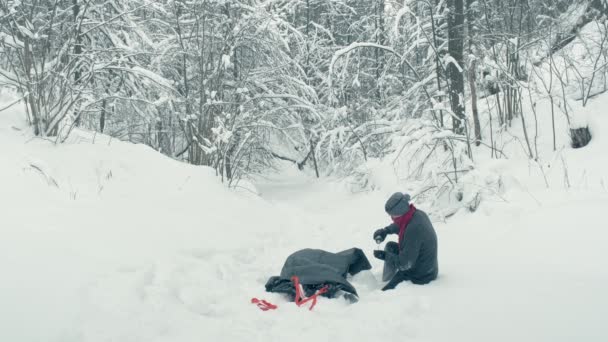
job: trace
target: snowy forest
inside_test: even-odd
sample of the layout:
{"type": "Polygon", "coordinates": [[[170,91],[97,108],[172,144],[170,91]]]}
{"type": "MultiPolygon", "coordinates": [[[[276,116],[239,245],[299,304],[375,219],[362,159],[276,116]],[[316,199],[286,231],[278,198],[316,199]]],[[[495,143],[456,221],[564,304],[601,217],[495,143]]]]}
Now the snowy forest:
{"type": "MultiPolygon", "coordinates": [[[[599,0],[523,0],[519,1],[467,0],[390,1],[380,0],[232,1],[228,0],[156,1],[2,1],[0,70],[3,85],[18,89],[27,105],[27,116],[36,135],[62,141],[74,127],[83,127],[123,140],[145,144],[169,156],[192,164],[212,166],[227,183],[270,168],[275,159],[289,160],[301,168],[310,167],[322,174],[356,175],[358,166],[371,159],[381,159],[400,149],[421,157],[410,168],[419,180],[431,169],[446,172],[448,183],[458,183],[459,174],[467,171],[478,153],[502,159],[501,136],[510,132],[513,120],[532,121],[534,116],[523,113],[523,106],[530,105],[530,94],[544,94],[552,99],[554,115],[568,117],[568,103],[564,93],[547,91],[548,84],[534,84],[531,79],[548,68],[557,72],[551,83],[565,85],[567,79],[576,78],[582,102],[606,88],[605,21],[595,22],[602,34],[586,48],[602,50],[592,63],[593,77],[581,72],[582,67],[571,60],[554,59],[584,25],[606,15],[606,2],[599,0]],[[411,147],[396,138],[413,132],[426,143],[411,147]]],[[[534,132],[525,132],[526,153],[534,160],[541,158],[534,144],[534,132]]],[[[572,131],[574,142],[585,139],[586,133],[572,131]]]]}
{"type": "MultiPolygon", "coordinates": [[[[0,317],[19,319],[0,339],[16,341],[180,341],[265,339],[368,340],[397,339],[395,332],[374,330],[378,317],[367,327],[370,312],[406,315],[413,340],[497,341],[508,322],[525,327],[506,333],[504,341],[605,341],[608,337],[601,321],[608,313],[608,297],[603,289],[608,278],[607,234],[601,231],[601,214],[608,207],[604,129],[608,129],[608,0],[0,0],[0,192],[0,265],[14,282],[0,287],[0,317]],[[400,285],[394,299],[378,294],[378,283],[371,274],[352,281],[361,291],[356,309],[321,301],[311,317],[287,311],[283,327],[236,296],[262,295],[266,276],[278,273],[278,260],[303,247],[339,250],[355,245],[370,253],[376,246],[371,234],[387,220],[381,205],[393,191],[403,192],[436,223],[440,243],[439,279],[428,290],[400,285]],[[40,309],[39,331],[18,332],[30,314],[14,314],[19,306],[40,309]],[[337,330],[315,330],[327,318],[337,330]],[[47,291],[35,288],[56,276],[47,291]],[[440,318],[426,322],[425,311],[440,318]],[[587,227],[581,234],[571,232],[573,227],[587,227]],[[247,228],[235,221],[247,217],[247,228]],[[234,331],[232,320],[244,325],[234,331]]],[[[267,295],[281,309],[288,305],[278,297],[267,295]]]]}

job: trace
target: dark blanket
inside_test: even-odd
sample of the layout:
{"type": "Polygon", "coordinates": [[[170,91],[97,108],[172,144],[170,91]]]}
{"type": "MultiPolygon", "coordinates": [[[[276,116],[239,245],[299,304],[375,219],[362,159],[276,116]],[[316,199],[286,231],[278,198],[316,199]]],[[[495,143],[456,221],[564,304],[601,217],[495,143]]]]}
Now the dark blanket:
{"type": "Polygon", "coordinates": [[[324,286],[329,286],[329,291],[322,296],[333,298],[341,291],[351,295],[349,299],[353,300],[358,296],[354,287],[346,280],[347,274],[354,275],[362,271],[371,269],[371,265],[369,261],[362,250],[357,248],[354,248],[337,253],[333,253],[317,249],[304,249],[291,254],[286,260],[279,276],[274,276],[269,279],[265,285],[266,291],[287,294],[293,299],[295,296],[295,289],[290,277],[294,276],[298,276],[307,297],[311,295],[324,286]]]}

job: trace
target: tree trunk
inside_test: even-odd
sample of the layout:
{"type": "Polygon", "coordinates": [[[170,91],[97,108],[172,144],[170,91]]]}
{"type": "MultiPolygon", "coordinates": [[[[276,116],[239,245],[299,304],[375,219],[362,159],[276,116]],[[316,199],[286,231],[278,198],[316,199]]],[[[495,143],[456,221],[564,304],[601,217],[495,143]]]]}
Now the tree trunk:
{"type": "Polygon", "coordinates": [[[570,129],[571,139],[571,146],[574,148],[581,148],[585,146],[591,141],[592,137],[588,127],[582,127],[580,128],[572,128],[570,129]]]}
{"type": "Polygon", "coordinates": [[[471,94],[471,103],[473,119],[474,124],[475,142],[476,146],[480,146],[482,137],[481,134],[481,130],[477,102],[476,85],[475,83],[476,79],[475,75],[476,69],[476,60],[472,60],[468,72],[469,79],[469,83],[471,94]]]}
{"type": "Polygon", "coordinates": [[[305,61],[304,70],[306,77],[306,84],[310,85],[311,72],[310,63],[310,33],[311,13],[310,0],[306,0],[306,54],[305,61]]]}
{"type": "Polygon", "coordinates": [[[104,98],[102,101],[102,107],[101,111],[99,125],[100,123],[100,133],[103,133],[105,128],[106,114],[106,110],[107,100],[104,98]]]}
{"type": "Polygon", "coordinates": [[[475,137],[475,146],[480,146],[482,137],[477,103],[476,82],[476,68],[477,62],[474,56],[473,49],[473,40],[475,37],[473,30],[473,23],[474,19],[472,14],[471,7],[472,0],[467,0],[467,21],[468,45],[469,55],[473,56],[469,64],[468,73],[468,77],[471,95],[471,103],[475,137]]]}
{"type": "MultiPolygon", "coordinates": [[[[380,45],[385,45],[384,28],[384,22],[385,0],[376,0],[376,18],[375,23],[376,27],[376,43],[380,45]]],[[[384,53],[382,49],[375,49],[376,85],[376,95],[377,101],[381,102],[382,92],[381,87],[380,80],[384,66],[384,53]]]]}
{"type": "Polygon", "coordinates": [[[315,144],[311,138],[310,143],[310,151],[315,169],[316,177],[319,178],[319,175],[318,166],[315,154],[315,144]]]}
{"type": "Polygon", "coordinates": [[[34,127],[34,133],[36,136],[43,135],[46,129],[45,121],[39,108],[36,94],[38,85],[34,84],[32,72],[33,58],[32,48],[29,37],[23,37],[24,44],[23,55],[23,65],[26,79],[27,99],[27,103],[29,106],[29,111],[32,117],[32,123],[34,127]]]}
{"type": "Polygon", "coordinates": [[[447,70],[450,83],[450,98],[451,108],[455,116],[453,119],[453,131],[458,134],[463,134],[465,129],[465,112],[463,100],[464,100],[464,79],[462,71],[458,69],[463,66],[463,47],[464,43],[463,36],[464,21],[463,0],[448,0],[449,7],[448,30],[448,53],[458,65],[457,67],[453,62],[448,64],[447,70]]]}
{"type": "MultiPolygon", "coordinates": [[[[80,32],[80,26],[78,22],[78,17],[80,13],[80,6],[77,0],[73,0],[73,12],[74,22],[77,28],[76,37],[76,41],[74,47],[74,54],[75,58],[79,58],[82,53],[82,38],[80,32]]],[[[81,71],[79,65],[74,72],[74,83],[78,85],[81,81],[80,79],[81,77],[81,71]]],[[[80,105],[77,105],[75,112],[75,126],[80,126],[81,122],[81,116],[79,112],[80,105]]]]}
{"type": "MultiPolygon", "coordinates": [[[[431,6],[430,11],[431,27],[432,31],[433,43],[436,49],[435,54],[435,70],[436,74],[437,90],[440,95],[443,92],[442,88],[441,79],[442,75],[441,62],[439,54],[437,50],[440,44],[438,42],[437,31],[435,27],[435,20],[433,12],[435,7],[431,6]]],[[[443,110],[439,110],[439,124],[443,129],[444,125],[443,110]]],[[[443,96],[439,95],[438,101],[443,104],[443,96]]]]}

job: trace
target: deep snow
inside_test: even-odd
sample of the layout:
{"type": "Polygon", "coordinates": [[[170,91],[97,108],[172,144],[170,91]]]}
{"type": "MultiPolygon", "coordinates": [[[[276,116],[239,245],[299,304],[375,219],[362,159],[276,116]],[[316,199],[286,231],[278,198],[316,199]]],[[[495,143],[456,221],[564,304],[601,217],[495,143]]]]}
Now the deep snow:
{"type": "MultiPolygon", "coordinates": [[[[574,185],[568,189],[561,184],[547,187],[527,161],[486,161],[484,170],[501,174],[505,190],[493,198],[485,199],[475,213],[461,211],[446,222],[434,222],[439,236],[440,275],[437,281],[423,287],[404,282],[395,291],[379,292],[381,263],[372,259],[373,269],[352,279],[361,300],[352,306],[341,300],[321,299],[312,312],[263,290],[267,277],[278,274],[285,258],[295,250],[308,247],[339,251],[357,245],[371,257],[376,244],[370,239],[374,230],[389,223],[382,207],[392,188],[352,195],[343,183],[312,178],[285,164],[280,172],[256,181],[258,196],[244,189],[227,190],[208,168],[189,166],[169,159],[144,146],[129,144],[79,130],[62,146],[31,136],[19,106],[0,114],[0,304],[0,341],[289,341],[367,341],[371,340],[460,341],[607,341],[608,333],[604,323],[608,314],[608,233],[603,222],[608,204],[608,193],[602,184],[608,164],[605,153],[608,143],[598,137],[587,149],[563,151],[574,185]],[[276,311],[263,312],[249,302],[251,297],[264,298],[280,306],[276,311]]],[[[588,105],[597,114],[608,102],[605,96],[588,105]]],[[[601,115],[594,115],[594,130],[605,130],[601,115]]],[[[555,182],[563,178],[563,168],[554,174],[555,182]]],[[[11,95],[5,92],[0,103],[8,103],[11,95]]]]}

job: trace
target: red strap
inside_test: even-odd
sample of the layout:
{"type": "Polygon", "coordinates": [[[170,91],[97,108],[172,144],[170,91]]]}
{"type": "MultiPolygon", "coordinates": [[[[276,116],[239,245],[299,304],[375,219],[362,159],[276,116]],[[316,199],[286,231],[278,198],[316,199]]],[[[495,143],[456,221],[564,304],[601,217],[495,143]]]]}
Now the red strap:
{"type": "MultiPolygon", "coordinates": [[[[328,292],[329,288],[327,285],[318,290],[316,293],[309,297],[305,297],[302,295],[303,291],[300,284],[298,276],[293,276],[291,279],[294,284],[296,294],[295,298],[295,302],[298,307],[312,300],[312,303],[308,310],[313,309],[317,302],[317,298],[318,296],[328,292]]],[[[273,310],[277,309],[279,307],[263,299],[252,298],[250,303],[256,304],[260,310],[264,311],[273,310]]]]}
{"type": "Polygon", "coordinates": [[[265,300],[261,300],[257,298],[252,298],[251,301],[251,303],[256,304],[261,310],[265,311],[277,309],[278,306],[275,305],[270,303],[265,300]]]}
{"type": "Polygon", "coordinates": [[[302,290],[299,282],[299,278],[297,276],[293,276],[291,279],[294,284],[296,294],[295,297],[295,302],[298,307],[306,303],[307,302],[313,300],[309,310],[313,309],[317,302],[317,297],[322,294],[328,292],[329,288],[327,285],[320,289],[314,294],[308,298],[304,298],[302,294],[302,290]]]}

